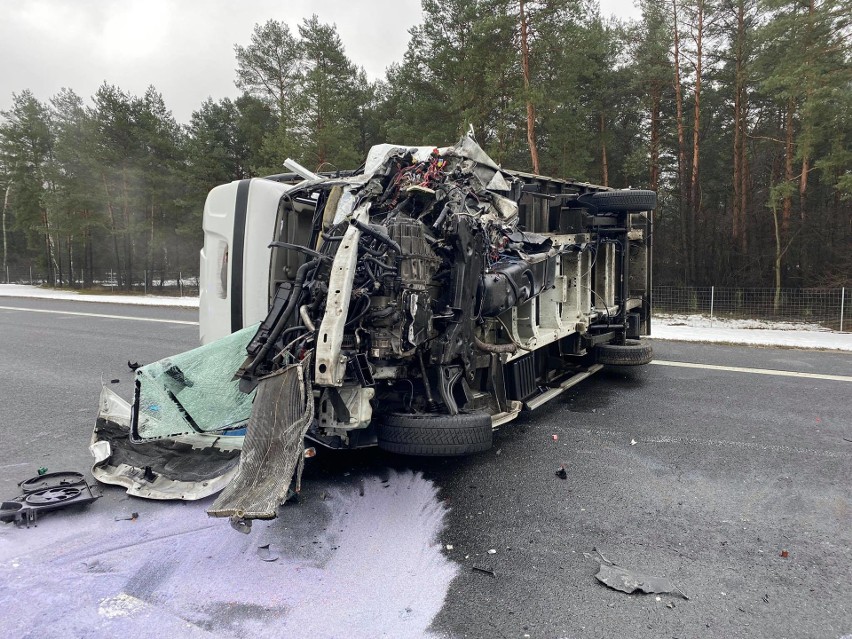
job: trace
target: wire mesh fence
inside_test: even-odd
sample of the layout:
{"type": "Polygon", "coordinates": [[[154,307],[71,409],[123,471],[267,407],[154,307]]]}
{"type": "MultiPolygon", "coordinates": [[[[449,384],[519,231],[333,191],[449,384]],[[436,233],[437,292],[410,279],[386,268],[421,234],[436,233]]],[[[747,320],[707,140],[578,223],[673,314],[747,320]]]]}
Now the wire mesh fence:
{"type": "MultiPolygon", "coordinates": [[[[852,331],[852,289],[838,288],[761,288],[681,287],[662,286],[653,288],[653,308],[655,314],[700,315],[713,319],[762,320],[768,322],[786,322],[811,324],[838,331],[852,331]]],[[[198,274],[194,272],[151,270],[135,271],[129,279],[126,274],[110,270],[98,270],[87,277],[83,272],[75,273],[73,280],[66,275],[55,283],[57,287],[107,292],[183,296],[198,296],[199,289],[198,274]]],[[[54,285],[46,271],[32,267],[9,267],[6,273],[0,275],[1,282],[47,286],[54,285]]]]}
{"type": "Polygon", "coordinates": [[[847,331],[851,328],[852,291],[844,288],[724,288],[710,286],[706,287],[654,287],[653,292],[653,307],[655,313],[694,315],[703,315],[711,318],[764,320],[770,322],[786,322],[816,324],[832,330],[847,331]]]}
{"type": "Polygon", "coordinates": [[[105,270],[94,270],[89,273],[81,270],[72,274],[52,274],[42,268],[27,266],[25,267],[8,267],[5,273],[0,274],[0,281],[13,284],[22,284],[80,290],[84,290],[97,293],[125,293],[191,297],[198,296],[199,288],[198,276],[196,272],[185,272],[178,270],[144,270],[133,271],[129,276],[125,271],[105,270]]]}

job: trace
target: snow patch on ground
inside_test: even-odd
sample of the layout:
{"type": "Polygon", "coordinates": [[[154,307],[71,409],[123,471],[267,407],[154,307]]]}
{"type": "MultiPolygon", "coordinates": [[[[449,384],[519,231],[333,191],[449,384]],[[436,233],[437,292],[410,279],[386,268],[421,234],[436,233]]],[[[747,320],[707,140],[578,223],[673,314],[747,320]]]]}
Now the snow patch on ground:
{"type": "Polygon", "coordinates": [[[438,541],[447,511],[437,497],[437,488],[418,473],[391,471],[386,480],[365,475],[359,488],[336,485],[327,490],[327,500],[315,504],[321,516],[306,519],[305,506],[284,506],[281,519],[255,522],[251,535],[235,532],[224,519],[210,519],[205,512],[208,503],[147,503],[136,521],[115,521],[116,512],[69,511],[44,517],[34,529],[0,526],[0,628],[7,637],[37,636],[43,639],[74,637],[225,637],[230,638],[259,637],[375,639],[438,639],[428,628],[441,608],[459,567],[445,556],[438,541]],[[257,548],[267,544],[278,560],[262,561],[257,548]],[[304,548],[321,550],[307,554],[304,548]]]}
{"type": "MultiPolygon", "coordinates": [[[[715,318],[711,321],[708,316],[695,314],[691,315],[654,315],[652,322],[652,337],[665,340],[715,343],[730,343],[759,346],[779,346],[796,348],[852,351],[852,333],[838,333],[815,324],[792,322],[773,322],[751,319],[725,319],[715,318]]],[[[123,304],[198,308],[198,298],[186,297],[103,295],[82,295],[70,291],[15,284],[0,284],[0,297],[25,297],[123,304]]]]}
{"type": "Polygon", "coordinates": [[[652,316],[652,338],[678,341],[731,343],[761,346],[780,346],[796,348],[852,351],[852,333],[839,333],[814,324],[791,322],[772,322],[764,320],[711,318],[703,315],[683,315],[668,314],[652,316]]]}
{"type": "Polygon", "coordinates": [[[88,302],[152,306],[160,306],[198,308],[199,302],[198,297],[179,297],[148,295],[144,296],[122,295],[102,295],[80,294],[74,291],[15,284],[0,284],[0,297],[40,298],[45,299],[68,300],[88,302]]]}

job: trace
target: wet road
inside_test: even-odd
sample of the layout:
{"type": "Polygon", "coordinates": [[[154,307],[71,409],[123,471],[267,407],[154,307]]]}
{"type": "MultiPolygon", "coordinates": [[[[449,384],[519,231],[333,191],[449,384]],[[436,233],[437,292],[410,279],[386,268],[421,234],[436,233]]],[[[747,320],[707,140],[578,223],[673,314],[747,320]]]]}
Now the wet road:
{"type": "MultiPolygon", "coordinates": [[[[22,596],[47,601],[83,582],[86,594],[67,607],[28,621],[44,636],[143,636],[152,629],[195,636],[419,637],[839,637],[852,633],[852,381],[852,357],[835,353],[654,342],[658,360],[837,376],[833,379],[786,377],[739,371],[652,365],[633,375],[601,373],[500,430],[491,451],[469,459],[419,460],[376,453],[320,454],[306,469],[302,505],[283,507],[281,518],[244,538],[222,522],[203,518],[203,505],[159,504],[127,499],[119,489],[106,488],[104,498],[84,511],[46,517],[36,531],[0,526],[0,602],[5,610],[22,596]],[[595,581],[598,564],[594,548],[622,566],[670,578],[691,597],[622,594],[595,581]],[[282,557],[275,563],[258,562],[253,551],[266,540],[282,557]],[[114,522],[114,515],[138,510],[139,523],[114,522]],[[93,539],[96,550],[82,551],[79,540],[93,539]],[[554,475],[564,464],[567,480],[554,475]],[[199,583],[198,597],[185,594],[199,583]]],[[[153,321],[0,309],[0,496],[14,497],[17,483],[41,467],[83,470],[91,464],[87,448],[96,410],[101,376],[126,398],[132,391],[127,359],[145,363],[195,346],[198,329],[189,310],[6,298],[0,306],[166,320],[153,321]]],[[[0,626],[20,630],[13,616],[3,615],[0,626]]]]}

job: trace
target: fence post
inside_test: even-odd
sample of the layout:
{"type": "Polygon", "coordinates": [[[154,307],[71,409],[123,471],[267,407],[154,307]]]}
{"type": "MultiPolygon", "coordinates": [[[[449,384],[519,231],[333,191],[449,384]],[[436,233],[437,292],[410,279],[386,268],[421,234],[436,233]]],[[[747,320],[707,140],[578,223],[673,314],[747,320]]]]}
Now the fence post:
{"type": "Polygon", "coordinates": [[[10,283],[9,274],[9,268],[7,264],[6,267],[6,283],[8,284],[10,283]]]}
{"type": "Polygon", "coordinates": [[[710,322],[711,328],[713,327],[714,313],[714,304],[715,290],[715,286],[711,286],[711,290],[710,311],[710,322]]]}
{"type": "Polygon", "coordinates": [[[179,283],[179,293],[181,298],[183,297],[182,284],[182,274],[183,273],[179,272],[178,285],[179,283]]]}
{"type": "Polygon", "coordinates": [[[143,284],[143,294],[147,296],[147,270],[146,268],[143,272],[144,281],[143,284]]]}
{"type": "Polygon", "coordinates": [[[30,286],[34,285],[33,284],[32,267],[31,265],[29,268],[29,274],[30,286]]]}
{"type": "Polygon", "coordinates": [[[839,329],[842,334],[843,330],[844,317],[845,297],[845,286],[842,289],[841,295],[840,318],[840,322],[839,329]]]}

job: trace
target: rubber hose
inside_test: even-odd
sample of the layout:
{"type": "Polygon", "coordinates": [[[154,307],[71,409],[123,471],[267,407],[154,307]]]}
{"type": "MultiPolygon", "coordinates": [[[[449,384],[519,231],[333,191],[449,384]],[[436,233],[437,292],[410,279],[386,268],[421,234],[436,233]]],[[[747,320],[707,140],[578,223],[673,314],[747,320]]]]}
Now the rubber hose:
{"type": "Polygon", "coordinates": [[[303,264],[298,270],[293,285],[292,291],[287,305],[269,335],[264,345],[258,354],[246,370],[253,373],[257,365],[265,358],[272,346],[279,338],[287,322],[298,304],[301,300],[302,294],[301,288],[308,272],[320,263],[321,259],[314,259],[303,264]]]}

